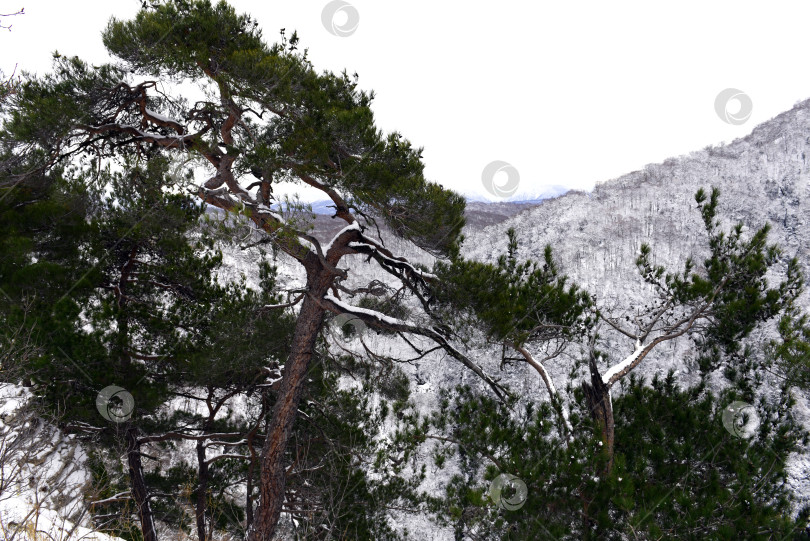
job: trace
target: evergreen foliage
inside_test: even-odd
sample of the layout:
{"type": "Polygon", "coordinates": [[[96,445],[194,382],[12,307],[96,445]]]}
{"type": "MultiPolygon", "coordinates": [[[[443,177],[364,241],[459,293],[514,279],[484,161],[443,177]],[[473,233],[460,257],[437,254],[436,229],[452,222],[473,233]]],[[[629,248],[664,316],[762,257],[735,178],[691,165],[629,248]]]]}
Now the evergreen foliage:
{"type": "Polygon", "coordinates": [[[514,229],[510,229],[507,253],[499,256],[496,264],[465,260],[456,253],[449,263],[437,262],[436,271],[442,285],[437,295],[447,312],[473,315],[491,339],[519,345],[533,341],[547,341],[553,338],[571,339],[585,332],[591,323],[587,313],[592,303],[589,295],[561,275],[553,259],[550,245],[545,248],[542,264],[531,260],[518,262],[517,252],[518,246],[514,229]]]}
{"type": "Polygon", "coordinates": [[[457,538],[540,539],[685,539],[800,539],[809,534],[806,511],[792,521],[785,467],[788,455],[808,440],[789,413],[790,399],[770,405],[760,401],[756,410],[762,421],[754,438],[744,440],[723,428],[723,410],[739,397],[732,389],[716,397],[703,386],[680,390],[672,373],[647,384],[632,376],[613,405],[621,430],[617,430],[615,466],[608,478],[600,477],[599,435],[590,422],[581,394],[571,417],[575,430],[570,439],[556,430],[549,405],[537,407],[528,402],[506,406],[463,387],[448,395],[431,421],[431,431],[440,433],[457,445],[437,445],[436,454],[444,462],[449,455],[458,457],[458,471],[444,496],[432,506],[440,523],[454,526],[457,538]],[[517,476],[529,488],[523,506],[515,510],[505,509],[488,496],[492,480],[503,472],[517,476]]]}

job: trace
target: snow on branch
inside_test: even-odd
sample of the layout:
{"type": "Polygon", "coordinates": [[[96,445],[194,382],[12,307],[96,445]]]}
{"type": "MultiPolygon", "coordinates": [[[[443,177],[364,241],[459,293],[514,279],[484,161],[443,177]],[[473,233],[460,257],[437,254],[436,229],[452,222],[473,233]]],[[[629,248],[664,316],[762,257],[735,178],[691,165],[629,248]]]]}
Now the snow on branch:
{"type": "Polygon", "coordinates": [[[547,388],[549,393],[552,398],[557,395],[557,390],[550,375],[545,368],[542,362],[536,360],[532,355],[525,347],[515,344],[511,344],[524,358],[539,374],[543,380],[547,388]]]}
{"type": "Polygon", "coordinates": [[[437,343],[449,354],[471,370],[489,385],[499,398],[503,398],[508,394],[507,390],[491,377],[485,373],[481,367],[451,345],[443,335],[434,329],[412,325],[402,320],[396,319],[376,311],[350,305],[343,302],[328,293],[320,303],[330,311],[337,314],[349,314],[359,319],[371,327],[419,335],[432,339],[437,343]]]}
{"type": "Polygon", "coordinates": [[[181,135],[184,133],[184,128],[181,123],[149,109],[144,106],[142,110],[144,117],[154,123],[164,127],[171,128],[181,135]]]}
{"type": "Polygon", "coordinates": [[[640,360],[639,358],[645,351],[651,349],[651,346],[643,347],[639,340],[636,340],[636,345],[634,351],[622,361],[609,369],[602,377],[602,381],[607,385],[611,385],[611,379],[628,370],[636,364],[640,360]]]}
{"type": "Polygon", "coordinates": [[[114,503],[122,501],[126,501],[131,499],[131,494],[129,490],[125,492],[121,492],[112,496],[108,498],[91,502],[90,505],[94,506],[97,505],[102,505],[110,503],[114,503]]]}
{"type": "Polygon", "coordinates": [[[356,221],[341,229],[341,230],[334,235],[334,237],[330,241],[323,249],[326,254],[329,254],[331,248],[346,232],[351,231],[360,231],[360,223],[356,221]]]}

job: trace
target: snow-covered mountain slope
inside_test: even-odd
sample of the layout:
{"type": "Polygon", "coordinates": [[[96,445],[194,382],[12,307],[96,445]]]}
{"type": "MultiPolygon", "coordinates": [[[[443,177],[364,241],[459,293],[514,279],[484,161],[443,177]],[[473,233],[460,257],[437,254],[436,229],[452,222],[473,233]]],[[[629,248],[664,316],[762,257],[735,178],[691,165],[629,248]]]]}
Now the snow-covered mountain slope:
{"type": "MultiPolygon", "coordinates": [[[[742,222],[748,232],[767,224],[771,225],[770,240],[783,248],[785,261],[794,256],[799,259],[806,274],[810,272],[810,104],[808,100],[754,129],[750,135],[726,145],[709,148],[666,161],[600,184],[590,193],[573,191],[521,213],[506,221],[480,230],[468,229],[464,251],[466,257],[491,261],[506,249],[508,227],[517,230],[520,257],[540,259],[545,245],[551,245],[564,273],[595,295],[601,307],[632,308],[651,296],[649,289],[641,280],[634,265],[642,243],[651,244],[655,263],[677,272],[689,255],[699,264],[707,252],[706,234],[693,197],[698,188],[720,188],[720,215],[728,224],[742,222]]],[[[624,343],[617,355],[632,351],[633,343],[624,343]]]]}
{"type": "Polygon", "coordinates": [[[523,255],[538,257],[546,244],[550,244],[570,275],[585,285],[601,287],[595,293],[604,295],[626,288],[627,273],[634,273],[633,262],[642,242],[650,242],[659,261],[676,263],[696,250],[704,239],[701,221],[693,197],[698,188],[715,186],[721,190],[721,213],[731,221],[741,221],[752,228],[769,222],[772,226],[771,239],[783,247],[787,256],[798,256],[807,270],[810,263],[810,232],[807,228],[810,217],[810,103],[810,99],[758,127],[748,136],[723,146],[713,147],[647,166],[642,170],[599,184],[591,193],[571,191],[490,228],[467,231],[465,250],[468,256],[487,259],[494,249],[502,250],[506,245],[505,229],[513,227],[517,230],[523,255]]]}
{"type": "MultiPolygon", "coordinates": [[[[466,230],[465,256],[490,261],[506,250],[508,228],[516,229],[522,258],[541,259],[545,245],[550,245],[563,271],[594,295],[600,307],[610,309],[614,314],[629,313],[652,298],[652,291],[641,280],[634,264],[642,242],[651,245],[655,262],[677,272],[690,255],[699,265],[707,252],[706,234],[693,196],[700,187],[720,189],[720,215],[727,225],[742,221],[748,234],[768,223],[771,227],[769,239],[783,248],[783,260],[798,257],[806,277],[810,274],[810,99],[756,127],[750,135],[725,145],[713,146],[598,184],[591,193],[569,192],[488,228],[466,230]]],[[[646,377],[672,369],[678,370],[684,385],[697,379],[690,361],[692,354],[688,337],[658,349],[636,370],[646,377]]],[[[797,453],[791,465],[791,486],[805,503],[810,502],[810,456],[797,453]]],[[[603,372],[633,351],[634,343],[625,337],[607,335],[610,361],[599,367],[603,372]]],[[[755,333],[750,342],[757,354],[762,354],[762,346],[775,335],[767,326],[755,333]]],[[[574,359],[560,359],[548,369],[561,382],[574,359]]],[[[806,396],[800,396],[795,413],[810,428],[806,396]]],[[[810,308],[810,295],[806,294],[800,299],[805,309],[810,308]]],[[[772,284],[781,277],[773,275],[772,284]]]]}

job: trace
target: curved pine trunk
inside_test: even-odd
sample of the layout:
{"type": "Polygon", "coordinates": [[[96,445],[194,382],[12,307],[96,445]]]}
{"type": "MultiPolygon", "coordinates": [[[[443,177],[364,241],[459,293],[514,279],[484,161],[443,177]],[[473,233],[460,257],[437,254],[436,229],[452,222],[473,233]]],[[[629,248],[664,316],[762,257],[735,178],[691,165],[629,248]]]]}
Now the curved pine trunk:
{"type": "Polygon", "coordinates": [[[294,422],[297,416],[299,403],[305,384],[310,361],[323,320],[325,311],[312,297],[319,299],[325,295],[331,283],[333,274],[323,271],[308,281],[310,295],[305,296],[298,317],[292,341],[290,355],[286,364],[277,400],[272,410],[271,425],[262,450],[260,485],[260,502],[248,535],[249,541],[270,541],[273,537],[282,509],[285,493],[286,474],[285,467],[285,453],[294,422]]]}
{"type": "MultiPolygon", "coordinates": [[[[583,381],[582,387],[591,417],[595,421],[601,432],[603,466],[600,473],[601,477],[607,477],[612,469],[614,454],[614,421],[611,398],[609,392],[609,387],[603,381],[596,367],[595,361],[592,357],[590,364],[591,382],[583,381]]],[[[584,496],[582,516],[584,532],[590,532],[595,523],[590,508],[591,500],[584,496]]]]}

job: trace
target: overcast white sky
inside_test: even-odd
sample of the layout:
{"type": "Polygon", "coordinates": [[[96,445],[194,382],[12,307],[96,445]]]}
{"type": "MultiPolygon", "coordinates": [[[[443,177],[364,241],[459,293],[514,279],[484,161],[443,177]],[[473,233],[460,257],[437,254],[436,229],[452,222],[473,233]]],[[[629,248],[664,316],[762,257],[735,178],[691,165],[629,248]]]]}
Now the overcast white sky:
{"type": "MultiPolygon", "coordinates": [[[[330,34],[321,19],[327,0],[231,0],[232,5],[257,17],[267,40],[275,42],[280,28],[297,31],[317,68],[359,73],[361,87],[377,92],[374,108],[380,128],[399,131],[418,146],[425,146],[426,175],[459,192],[485,194],[481,172],[491,161],[499,160],[510,163],[521,175],[518,193],[538,191],[548,184],[583,189],[666,158],[746,135],[754,126],[810,97],[810,71],[807,60],[810,1],[684,1],[672,2],[534,2],[503,0],[497,2],[349,0],[359,18],[355,31],[343,37],[330,34]],[[715,97],[726,88],[740,89],[752,100],[752,114],[745,123],[735,125],[722,121],[715,111],[715,97]]],[[[99,37],[109,17],[130,18],[140,6],[140,0],[0,0],[0,14],[25,7],[25,15],[3,20],[14,28],[0,32],[0,66],[7,74],[15,67],[41,72],[49,69],[52,50],[101,63],[107,57],[99,37]]],[[[338,28],[350,22],[348,9],[334,15],[338,28]]],[[[730,114],[741,104],[731,101],[730,114]]]]}

